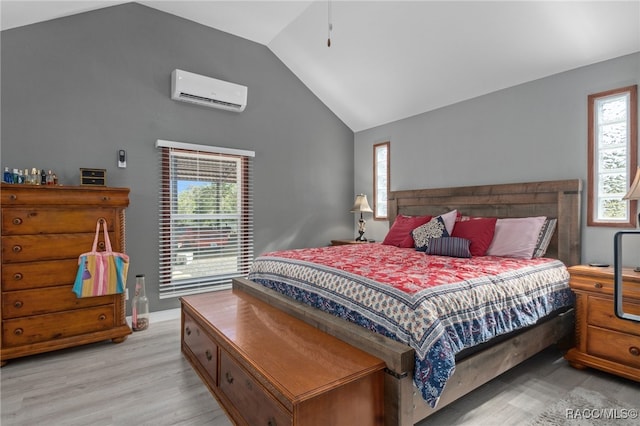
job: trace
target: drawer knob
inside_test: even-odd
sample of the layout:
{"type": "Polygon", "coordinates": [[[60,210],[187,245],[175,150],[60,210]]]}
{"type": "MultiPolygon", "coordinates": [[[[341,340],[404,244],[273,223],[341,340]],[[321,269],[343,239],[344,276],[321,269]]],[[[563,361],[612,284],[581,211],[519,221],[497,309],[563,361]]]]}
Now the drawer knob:
{"type": "Polygon", "coordinates": [[[598,282],[597,281],[594,285],[595,288],[599,289],[603,287],[602,283],[598,282]]]}
{"type": "Polygon", "coordinates": [[[99,248],[103,250],[105,249],[105,243],[103,241],[99,241],[98,245],[98,249],[99,248]]]}
{"type": "Polygon", "coordinates": [[[15,301],[14,303],[14,307],[19,309],[20,308],[23,306],[23,302],[21,301],[15,301]]]}
{"type": "Polygon", "coordinates": [[[21,225],[23,221],[22,220],[21,218],[14,218],[12,221],[13,224],[16,225],[21,225]]]}
{"type": "Polygon", "coordinates": [[[211,361],[212,359],[212,352],[210,350],[206,350],[205,355],[208,361],[211,361]]]}
{"type": "Polygon", "coordinates": [[[188,336],[192,335],[191,334],[191,331],[189,327],[186,327],[185,331],[188,336]]]}
{"type": "Polygon", "coordinates": [[[267,426],[277,426],[276,420],[273,418],[269,418],[267,424],[267,426]]]}
{"type": "Polygon", "coordinates": [[[102,201],[109,201],[109,197],[107,196],[103,196],[102,199],[102,201]]]}
{"type": "Polygon", "coordinates": [[[629,348],[629,353],[633,356],[639,356],[640,354],[640,348],[633,346],[629,348]]]}
{"type": "Polygon", "coordinates": [[[14,330],[14,335],[19,336],[23,334],[23,330],[22,328],[18,328],[14,330]]]}
{"type": "Polygon", "coordinates": [[[22,251],[22,247],[19,245],[15,245],[14,247],[13,245],[12,251],[15,253],[20,253],[22,251]]]}
{"type": "Polygon", "coordinates": [[[106,320],[106,316],[105,314],[101,314],[98,319],[101,321],[102,321],[106,320]]]}
{"type": "Polygon", "coordinates": [[[233,376],[229,373],[231,372],[227,372],[226,371],[225,376],[227,383],[232,384],[234,380],[233,376]]]}
{"type": "Polygon", "coordinates": [[[18,272],[19,273],[14,273],[13,278],[17,281],[22,279],[23,278],[23,274],[18,272]]]}
{"type": "Polygon", "coordinates": [[[13,194],[12,194],[9,196],[10,200],[14,201],[17,200],[17,195],[13,194]]]}

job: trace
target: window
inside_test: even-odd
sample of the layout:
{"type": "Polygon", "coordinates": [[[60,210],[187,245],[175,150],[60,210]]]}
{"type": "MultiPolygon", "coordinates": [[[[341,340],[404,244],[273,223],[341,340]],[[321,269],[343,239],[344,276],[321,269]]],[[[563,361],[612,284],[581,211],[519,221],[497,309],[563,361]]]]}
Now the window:
{"type": "Polygon", "coordinates": [[[588,226],[635,227],[637,204],[622,199],[628,189],[636,169],[637,161],[637,85],[590,95],[588,99],[588,188],[588,226]]]}
{"type": "Polygon", "coordinates": [[[160,247],[159,295],[161,299],[215,290],[230,288],[232,278],[246,275],[253,259],[252,162],[253,152],[158,140],[156,145],[160,150],[161,174],[159,231],[160,247]]]}
{"type": "Polygon", "coordinates": [[[374,144],[374,196],[373,200],[374,206],[374,220],[387,220],[387,195],[389,191],[390,159],[390,142],[385,142],[383,143],[374,144]]]}

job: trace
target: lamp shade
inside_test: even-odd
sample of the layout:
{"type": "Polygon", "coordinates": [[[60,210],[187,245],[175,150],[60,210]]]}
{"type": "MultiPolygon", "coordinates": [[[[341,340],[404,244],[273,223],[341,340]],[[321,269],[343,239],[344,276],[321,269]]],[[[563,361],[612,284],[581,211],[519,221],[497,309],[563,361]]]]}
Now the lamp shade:
{"type": "Polygon", "coordinates": [[[373,212],[373,211],[369,205],[365,194],[360,194],[356,196],[356,199],[354,204],[350,211],[350,212],[354,213],[359,212],[373,212]]]}
{"type": "Polygon", "coordinates": [[[640,167],[639,167],[636,172],[634,179],[627,193],[623,198],[624,199],[632,200],[636,200],[640,199],[640,167]]]}

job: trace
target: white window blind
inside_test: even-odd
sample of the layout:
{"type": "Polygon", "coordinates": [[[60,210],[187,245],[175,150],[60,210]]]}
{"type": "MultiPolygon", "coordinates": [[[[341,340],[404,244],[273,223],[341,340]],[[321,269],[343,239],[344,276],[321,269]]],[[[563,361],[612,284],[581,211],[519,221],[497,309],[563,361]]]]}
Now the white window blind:
{"type": "Polygon", "coordinates": [[[159,140],[155,144],[159,149],[161,176],[159,203],[160,207],[159,227],[160,249],[159,293],[160,299],[229,288],[234,277],[246,276],[253,259],[253,201],[252,164],[253,152],[159,140]]]}

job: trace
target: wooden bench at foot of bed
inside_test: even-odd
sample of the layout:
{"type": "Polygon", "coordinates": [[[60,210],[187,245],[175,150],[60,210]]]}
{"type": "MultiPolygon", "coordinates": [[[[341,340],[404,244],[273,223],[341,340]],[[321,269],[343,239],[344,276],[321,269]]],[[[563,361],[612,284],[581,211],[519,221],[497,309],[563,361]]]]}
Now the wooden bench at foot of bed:
{"type": "Polygon", "coordinates": [[[350,345],[243,292],[229,290],[181,298],[182,312],[181,348],[184,355],[235,424],[275,426],[288,425],[321,426],[384,425],[384,361],[350,345]]]}

